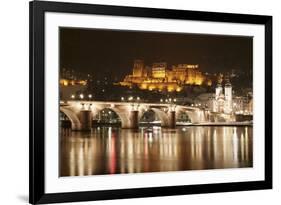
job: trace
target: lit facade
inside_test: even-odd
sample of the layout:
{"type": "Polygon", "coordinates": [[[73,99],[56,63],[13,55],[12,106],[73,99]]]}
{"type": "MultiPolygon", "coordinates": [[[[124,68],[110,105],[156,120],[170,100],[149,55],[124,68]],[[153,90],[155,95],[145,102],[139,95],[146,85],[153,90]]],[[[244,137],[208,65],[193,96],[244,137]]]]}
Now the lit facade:
{"type": "Polygon", "coordinates": [[[88,83],[87,82],[86,80],[74,80],[64,79],[60,79],[60,85],[63,86],[69,86],[80,85],[84,86],[88,83]]]}
{"type": "Polygon", "coordinates": [[[233,111],[235,114],[252,115],[253,115],[253,99],[251,99],[247,97],[238,97],[238,96],[233,99],[233,111]]]}
{"type": "MultiPolygon", "coordinates": [[[[151,68],[144,65],[143,61],[139,60],[134,60],[133,73],[134,74],[125,76],[124,80],[119,85],[132,87],[133,85],[137,85],[141,89],[153,90],[157,90],[161,91],[165,90],[169,92],[180,92],[183,88],[184,85],[202,85],[206,78],[199,69],[199,65],[195,64],[196,65],[190,64],[182,64],[174,65],[169,69],[166,62],[153,63],[151,68]]],[[[207,84],[211,86],[210,79],[207,84]]]]}
{"type": "Polygon", "coordinates": [[[215,96],[212,100],[211,104],[211,108],[213,112],[217,112],[221,113],[232,114],[233,112],[233,103],[232,90],[232,86],[229,81],[225,84],[224,90],[221,84],[221,82],[218,83],[215,92],[215,96]]]}
{"type": "Polygon", "coordinates": [[[83,80],[76,80],[64,79],[60,79],[60,100],[68,100],[72,99],[72,97],[75,93],[84,91],[86,89],[87,81],[83,80]]]}
{"type": "Polygon", "coordinates": [[[136,60],[134,61],[133,72],[133,77],[139,78],[145,76],[144,62],[141,60],[136,60]]]}
{"type": "Polygon", "coordinates": [[[167,74],[166,75],[167,69],[167,63],[163,62],[159,63],[154,63],[152,66],[152,76],[151,76],[152,78],[161,79],[165,79],[167,74]]]}
{"type": "Polygon", "coordinates": [[[232,86],[228,80],[225,84],[224,89],[222,86],[220,80],[216,88],[215,92],[215,96],[209,100],[209,104],[208,107],[209,107],[211,111],[221,113],[229,114],[233,114],[252,115],[253,113],[253,99],[249,97],[245,96],[234,96],[233,97],[232,86]]]}

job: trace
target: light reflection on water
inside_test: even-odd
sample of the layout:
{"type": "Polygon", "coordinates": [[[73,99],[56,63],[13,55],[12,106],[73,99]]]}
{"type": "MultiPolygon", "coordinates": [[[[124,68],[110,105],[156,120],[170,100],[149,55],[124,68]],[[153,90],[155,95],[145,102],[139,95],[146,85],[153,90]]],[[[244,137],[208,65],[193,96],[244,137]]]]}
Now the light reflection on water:
{"type": "Polygon", "coordinates": [[[60,161],[60,176],[78,176],[108,174],[150,172],[169,171],[192,170],[227,168],[252,167],[253,162],[252,155],[252,127],[201,127],[196,126],[192,127],[182,127],[175,129],[166,129],[158,127],[148,128],[141,128],[135,131],[134,130],[106,127],[95,128],[90,132],[73,132],[68,129],[61,129],[60,148],[61,148],[60,161]]]}

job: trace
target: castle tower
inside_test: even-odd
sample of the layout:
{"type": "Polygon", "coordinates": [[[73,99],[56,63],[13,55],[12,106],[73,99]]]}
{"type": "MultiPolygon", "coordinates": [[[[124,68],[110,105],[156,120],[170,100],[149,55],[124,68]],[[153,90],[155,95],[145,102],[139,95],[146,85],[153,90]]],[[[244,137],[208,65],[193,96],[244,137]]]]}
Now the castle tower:
{"type": "Polygon", "coordinates": [[[224,89],[225,91],[225,113],[229,114],[232,113],[233,109],[232,104],[232,86],[229,80],[229,78],[226,78],[226,81],[224,89]]]}
{"type": "Polygon", "coordinates": [[[133,72],[133,77],[141,77],[143,76],[144,68],[144,62],[141,60],[136,60],[134,61],[133,72]]]}

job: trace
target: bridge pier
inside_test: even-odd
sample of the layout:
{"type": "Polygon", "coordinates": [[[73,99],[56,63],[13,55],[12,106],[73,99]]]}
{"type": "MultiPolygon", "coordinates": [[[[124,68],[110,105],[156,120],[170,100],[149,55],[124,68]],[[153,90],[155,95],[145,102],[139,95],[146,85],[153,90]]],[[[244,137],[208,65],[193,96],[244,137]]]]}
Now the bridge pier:
{"type": "Polygon", "coordinates": [[[87,131],[91,130],[92,124],[92,115],[91,110],[81,110],[80,113],[79,117],[80,119],[81,125],[79,130],[83,131],[87,131]]]}
{"type": "Polygon", "coordinates": [[[168,114],[168,127],[171,128],[175,128],[176,126],[176,112],[174,111],[169,111],[168,114]]]}
{"type": "Polygon", "coordinates": [[[129,121],[130,119],[129,126],[128,128],[135,129],[139,128],[138,127],[139,120],[138,115],[138,111],[136,110],[132,111],[130,111],[130,114],[129,121]]]}

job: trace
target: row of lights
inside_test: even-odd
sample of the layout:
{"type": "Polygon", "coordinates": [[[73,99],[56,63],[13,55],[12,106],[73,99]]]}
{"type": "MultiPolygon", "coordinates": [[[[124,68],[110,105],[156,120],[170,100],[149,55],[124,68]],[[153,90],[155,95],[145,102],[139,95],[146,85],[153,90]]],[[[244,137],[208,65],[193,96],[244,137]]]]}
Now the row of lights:
{"type": "Polygon", "coordinates": [[[167,102],[165,103],[172,102],[176,102],[177,101],[176,98],[172,99],[173,98],[169,98],[167,99],[160,99],[160,102],[167,102]]]}
{"type": "MultiPolygon", "coordinates": [[[[86,97],[84,94],[80,94],[78,97],[78,98],[83,99],[86,97]]],[[[87,98],[88,96],[88,99],[92,99],[92,94],[88,94],[87,98]]],[[[75,99],[76,97],[73,93],[71,96],[72,99],[75,99]]]]}
{"type": "Polygon", "coordinates": [[[199,106],[200,108],[201,104],[201,103],[197,104],[191,104],[192,107],[195,107],[193,106],[198,107],[199,106]]]}
{"type": "MultiPolygon", "coordinates": [[[[109,109],[108,114],[112,114],[112,110],[111,112],[109,109]]],[[[102,111],[103,115],[105,112],[103,109],[102,111]]]]}
{"type": "MultiPolygon", "coordinates": [[[[135,97],[131,96],[127,98],[128,101],[132,101],[135,99],[133,98],[135,97]]],[[[125,101],[126,100],[125,97],[121,97],[121,101],[125,101]]],[[[140,99],[140,97],[136,97],[135,100],[139,101],[140,99]]]]}

